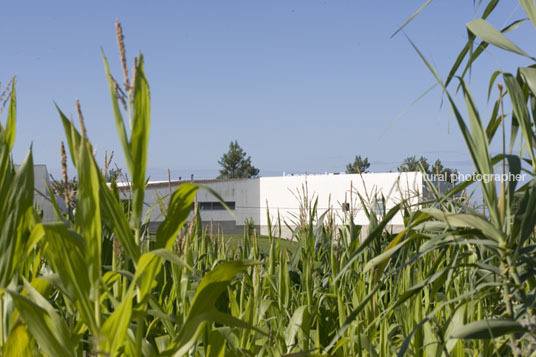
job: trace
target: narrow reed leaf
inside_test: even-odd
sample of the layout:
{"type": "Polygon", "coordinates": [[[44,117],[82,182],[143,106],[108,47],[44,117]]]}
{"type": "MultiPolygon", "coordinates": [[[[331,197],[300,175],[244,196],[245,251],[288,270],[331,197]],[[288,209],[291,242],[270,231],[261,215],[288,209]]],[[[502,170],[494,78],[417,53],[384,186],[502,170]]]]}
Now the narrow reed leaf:
{"type": "Polygon", "coordinates": [[[534,152],[534,147],[536,143],[536,140],[532,126],[530,114],[527,108],[524,94],[517,80],[509,73],[503,73],[504,80],[512,103],[512,109],[519,125],[525,141],[527,145],[530,157],[532,161],[533,172],[536,171],[536,158],[534,152]]]}
{"type": "Polygon", "coordinates": [[[534,0],[520,0],[519,2],[528,16],[534,27],[536,28],[536,6],[534,0]]]}
{"type": "Polygon", "coordinates": [[[487,339],[496,338],[508,334],[518,332],[526,332],[528,328],[524,326],[519,322],[514,320],[504,319],[489,319],[487,320],[482,320],[470,323],[459,328],[453,333],[451,338],[466,339],[487,339]]]}
{"type": "Polygon", "coordinates": [[[482,40],[495,46],[508,51],[524,56],[530,59],[535,60],[535,59],[522,50],[516,45],[508,39],[498,30],[491,25],[486,21],[482,19],[476,19],[466,24],[469,31],[482,40]]]}
{"type": "Polygon", "coordinates": [[[423,5],[406,20],[403,25],[398,28],[391,36],[391,38],[392,38],[414,19],[417,15],[421,12],[430,4],[432,0],[427,0],[423,5]]]}

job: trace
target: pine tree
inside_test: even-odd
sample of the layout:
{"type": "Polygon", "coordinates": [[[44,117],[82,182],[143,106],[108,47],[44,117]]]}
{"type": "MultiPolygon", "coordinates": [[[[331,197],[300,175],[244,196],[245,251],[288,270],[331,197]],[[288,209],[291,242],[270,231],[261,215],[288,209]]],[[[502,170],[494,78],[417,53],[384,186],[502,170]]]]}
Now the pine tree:
{"type": "Polygon", "coordinates": [[[247,156],[246,152],[242,149],[236,140],[230,143],[228,152],[224,154],[218,162],[221,166],[220,174],[217,178],[250,178],[258,176],[259,170],[251,165],[251,157],[247,156]]]}
{"type": "Polygon", "coordinates": [[[360,156],[356,156],[353,163],[351,163],[347,164],[346,169],[346,173],[349,174],[353,174],[358,173],[360,174],[368,172],[368,168],[370,167],[370,164],[367,157],[363,158],[360,156]]]}

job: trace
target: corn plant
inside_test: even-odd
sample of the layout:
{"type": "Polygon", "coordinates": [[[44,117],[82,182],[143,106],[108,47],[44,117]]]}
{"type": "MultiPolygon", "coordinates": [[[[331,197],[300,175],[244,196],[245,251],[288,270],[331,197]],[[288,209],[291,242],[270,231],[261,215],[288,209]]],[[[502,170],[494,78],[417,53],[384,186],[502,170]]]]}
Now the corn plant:
{"type": "MultiPolygon", "coordinates": [[[[104,171],[97,165],[79,102],[76,106],[78,126],[58,108],[70,157],[77,171],[78,187],[73,211],[63,214],[50,194],[58,220],[44,223],[33,206],[33,165],[31,151],[17,171],[9,155],[15,139],[16,103],[15,84],[10,86],[6,125],[0,125],[0,268],[0,348],[4,356],[121,356],[390,356],[535,355],[535,252],[536,196],[534,174],[536,79],[534,67],[520,67],[516,74],[492,73],[490,88],[500,77],[504,80],[487,123],[479,112],[464,78],[485,48],[491,45],[532,58],[503,36],[521,23],[516,21],[500,32],[485,21],[499,1],[489,1],[480,19],[468,23],[469,39],[445,81],[414,47],[441,87],[460,128],[477,174],[526,173],[531,179],[526,185],[512,180],[499,186],[493,181],[479,182],[486,205],[484,214],[456,195],[476,183],[464,182],[443,193],[430,184],[431,197],[415,206],[403,201],[377,218],[370,210],[368,232],[354,223],[351,214],[337,227],[331,211],[319,212],[316,197],[304,188],[292,243],[279,237],[284,221],[269,221],[268,237],[261,237],[248,228],[239,243],[231,243],[226,236],[204,226],[198,210],[192,208],[199,187],[187,182],[160,200],[164,220],[156,232],[150,232],[143,209],[150,124],[150,97],[143,56],[139,55],[129,76],[121,26],[116,25],[124,83],[120,85],[110,72],[106,56],[102,55],[115,123],[131,182],[132,202],[121,203],[116,183],[106,184],[104,171]],[[511,119],[508,145],[500,155],[490,154],[490,143],[506,131],[506,118],[511,119]],[[405,225],[402,231],[393,235],[387,228],[395,214],[403,214],[405,225]],[[466,105],[463,115],[456,92],[466,105]],[[504,113],[505,103],[513,112],[504,113]]],[[[536,8],[532,1],[521,0],[521,4],[531,22],[536,25],[536,8]]]]}

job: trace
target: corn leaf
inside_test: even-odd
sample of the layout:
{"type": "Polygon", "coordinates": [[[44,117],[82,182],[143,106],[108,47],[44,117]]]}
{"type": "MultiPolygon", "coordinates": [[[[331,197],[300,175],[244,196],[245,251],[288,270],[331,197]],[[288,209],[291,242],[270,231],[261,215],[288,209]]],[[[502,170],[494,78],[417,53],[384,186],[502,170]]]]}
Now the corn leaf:
{"type": "Polygon", "coordinates": [[[206,274],[198,285],[192,305],[184,325],[181,329],[177,338],[168,348],[168,352],[172,352],[177,356],[182,356],[191,348],[206,321],[213,321],[214,316],[209,313],[214,309],[216,301],[236,275],[249,267],[258,263],[251,261],[223,261],[211,271],[206,274]]]}
{"type": "Polygon", "coordinates": [[[178,232],[185,223],[191,211],[193,202],[199,187],[189,183],[184,183],[179,186],[173,194],[169,204],[167,217],[157,230],[156,247],[170,249],[174,242],[178,232]]]}
{"type": "Polygon", "coordinates": [[[134,86],[134,116],[132,132],[130,140],[130,147],[132,158],[132,171],[131,171],[133,190],[133,204],[132,221],[135,228],[141,224],[141,220],[146,180],[145,176],[150,127],[150,101],[149,88],[144,70],[143,56],[140,55],[136,72],[136,76],[134,86]]]}
{"type": "Polygon", "coordinates": [[[55,333],[55,327],[51,317],[48,312],[30,299],[10,290],[4,290],[11,296],[18,311],[22,317],[28,330],[38,343],[45,353],[51,356],[75,356],[74,350],[63,344],[55,333]]]}
{"type": "Polygon", "coordinates": [[[115,123],[117,132],[122,146],[125,159],[129,172],[133,172],[132,154],[131,153],[129,141],[126,130],[124,122],[119,105],[116,90],[115,83],[112,77],[107,59],[104,54],[105,53],[101,50],[102,55],[105,68],[106,76],[112,102],[115,123]]]}
{"type": "Polygon", "coordinates": [[[117,309],[107,318],[102,327],[101,330],[104,339],[101,343],[100,349],[112,356],[116,356],[118,350],[124,343],[127,335],[127,331],[131,321],[133,298],[133,292],[131,288],[117,309]]]}
{"type": "Polygon", "coordinates": [[[0,257],[0,287],[6,287],[13,275],[20,259],[24,254],[25,243],[29,236],[27,223],[26,219],[28,210],[32,209],[34,186],[33,157],[31,150],[11,182],[3,183],[9,186],[5,197],[7,210],[0,212],[0,250],[2,253],[0,257]]]}
{"type": "Polygon", "coordinates": [[[35,228],[37,237],[41,235],[48,245],[45,254],[56,272],[58,273],[65,288],[74,299],[75,304],[83,320],[94,334],[98,333],[97,326],[94,315],[93,304],[90,299],[91,287],[88,268],[86,264],[85,256],[84,239],[75,232],[68,230],[66,226],[62,223],[47,223],[37,225],[35,228]]]}
{"type": "Polygon", "coordinates": [[[90,281],[93,286],[101,277],[101,248],[102,244],[101,219],[99,195],[99,174],[94,164],[89,144],[84,138],[80,147],[77,170],[79,179],[77,195],[77,200],[75,220],[80,234],[85,239],[85,259],[89,272],[90,281]]]}
{"type": "Polygon", "coordinates": [[[10,332],[3,348],[3,356],[32,357],[32,352],[31,341],[30,336],[25,325],[20,321],[14,325],[10,332]]]}
{"type": "Polygon", "coordinates": [[[13,83],[11,90],[9,107],[7,123],[3,133],[3,139],[7,146],[10,151],[12,149],[15,141],[16,131],[16,97],[15,84],[13,83]]]}

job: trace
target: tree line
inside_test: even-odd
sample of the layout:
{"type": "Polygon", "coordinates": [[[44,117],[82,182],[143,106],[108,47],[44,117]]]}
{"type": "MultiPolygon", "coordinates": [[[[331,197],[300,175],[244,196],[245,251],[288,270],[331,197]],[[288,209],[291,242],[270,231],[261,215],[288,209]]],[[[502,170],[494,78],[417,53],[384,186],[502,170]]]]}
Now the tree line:
{"type": "MultiPolygon", "coordinates": [[[[252,159],[239,144],[237,140],[230,142],[228,151],[222,155],[218,162],[220,167],[218,179],[230,179],[253,178],[259,176],[260,170],[252,164],[252,159]]],[[[443,175],[450,178],[452,174],[457,174],[458,170],[444,166],[439,158],[432,164],[425,156],[411,156],[405,158],[397,168],[397,172],[413,172],[420,171],[432,175],[443,175]]],[[[360,155],[356,155],[353,161],[347,164],[345,172],[348,174],[361,174],[368,173],[371,165],[369,159],[360,155]]],[[[63,197],[66,191],[76,191],[77,183],[74,177],[67,183],[62,180],[55,180],[52,176],[52,188],[55,193],[63,197]]],[[[118,179],[120,175],[120,169],[110,169],[106,176],[106,181],[110,182],[118,179]]]]}
{"type": "MultiPolygon", "coordinates": [[[[230,143],[228,152],[223,154],[218,162],[221,167],[218,178],[249,178],[256,177],[261,173],[259,169],[252,165],[252,160],[240,146],[236,140],[230,143]]],[[[432,163],[424,156],[411,156],[405,158],[397,168],[397,172],[412,172],[421,171],[427,174],[443,175],[445,177],[452,177],[452,175],[458,173],[456,169],[447,167],[438,159],[432,163]]],[[[346,164],[346,173],[350,174],[363,173],[369,172],[370,164],[368,158],[360,155],[356,155],[353,162],[346,164]]]]}

